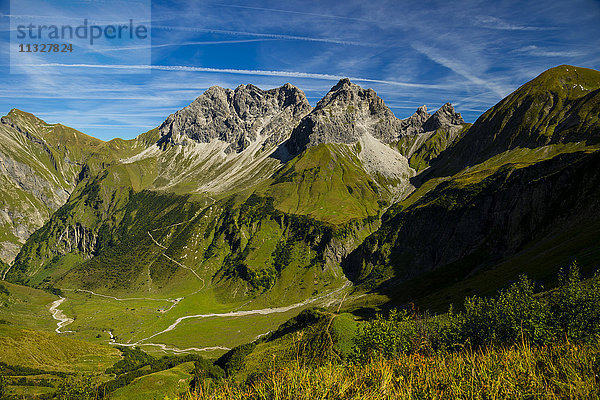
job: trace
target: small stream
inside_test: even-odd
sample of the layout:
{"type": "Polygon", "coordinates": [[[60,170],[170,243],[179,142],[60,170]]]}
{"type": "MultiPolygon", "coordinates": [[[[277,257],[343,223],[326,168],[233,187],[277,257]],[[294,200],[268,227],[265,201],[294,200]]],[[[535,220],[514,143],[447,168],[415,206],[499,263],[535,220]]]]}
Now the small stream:
{"type": "Polygon", "coordinates": [[[72,332],[74,331],[61,331],[61,329],[67,325],[71,324],[74,320],[66,316],[63,311],[57,308],[67,299],[61,296],[61,298],[53,302],[49,310],[53,318],[58,321],[55,331],[60,334],[61,333],[65,333],[72,332]]]}

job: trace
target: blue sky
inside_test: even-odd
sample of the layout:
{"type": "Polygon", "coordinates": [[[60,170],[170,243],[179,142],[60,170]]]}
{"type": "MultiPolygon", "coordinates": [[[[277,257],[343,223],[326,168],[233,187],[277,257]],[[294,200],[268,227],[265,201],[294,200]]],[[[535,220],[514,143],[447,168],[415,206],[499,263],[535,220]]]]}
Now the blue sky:
{"type": "MultiPolygon", "coordinates": [[[[66,58],[54,66],[24,68],[19,74],[10,74],[9,50],[11,13],[9,0],[0,0],[0,114],[5,115],[12,107],[28,111],[51,123],[61,123],[105,140],[115,137],[131,138],[158,125],[170,114],[187,105],[213,84],[234,89],[238,84],[252,83],[264,89],[276,87],[289,82],[303,90],[313,106],[342,77],[349,77],[357,84],[375,89],[399,118],[407,118],[423,103],[432,111],[449,100],[471,122],[506,95],[550,67],[563,64],[600,69],[600,1],[494,1],[450,2],[354,0],[346,1],[247,1],[227,0],[203,1],[151,1],[151,48],[115,51],[129,58],[117,68],[108,67],[119,58],[95,58],[105,69],[92,66],[66,58]],[[142,54],[150,50],[152,69],[122,66],[133,64],[144,62],[142,54]]],[[[34,62],[45,64],[39,56],[34,62]]]]}

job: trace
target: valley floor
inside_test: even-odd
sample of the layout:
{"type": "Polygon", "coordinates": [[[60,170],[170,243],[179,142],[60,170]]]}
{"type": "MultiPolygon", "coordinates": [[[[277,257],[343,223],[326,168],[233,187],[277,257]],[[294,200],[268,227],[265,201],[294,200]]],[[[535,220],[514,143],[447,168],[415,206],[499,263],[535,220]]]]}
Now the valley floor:
{"type": "Polygon", "coordinates": [[[145,350],[150,351],[179,353],[200,352],[204,355],[218,355],[230,349],[231,343],[240,344],[257,338],[265,334],[307,307],[327,305],[342,298],[351,284],[347,282],[336,289],[330,290],[297,303],[276,307],[255,308],[252,302],[225,307],[212,304],[194,293],[186,298],[170,299],[140,298],[120,298],[96,293],[86,290],[65,290],[65,295],[51,304],[49,312],[57,322],[56,333],[70,333],[83,338],[108,340],[110,344],[130,347],[135,346],[143,346],[145,350]],[[140,327],[129,332],[124,329],[132,325],[129,317],[142,313],[145,318],[138,318],[136,322],[140,327]],[[186,333],[193,329],[196,333],[191,342],[186,333]],[[73,319],[68,316],[77,314],[78,318],[73,319]],[[199,347],[199,335],[203,341],[199,347]],[[101,337],[94,338],[92,334],[97,334],[101,337]],[[171,305],[163,308],[166,303],[171,305]],[[101,332],[97,329],[102,326],[101,332]]]}

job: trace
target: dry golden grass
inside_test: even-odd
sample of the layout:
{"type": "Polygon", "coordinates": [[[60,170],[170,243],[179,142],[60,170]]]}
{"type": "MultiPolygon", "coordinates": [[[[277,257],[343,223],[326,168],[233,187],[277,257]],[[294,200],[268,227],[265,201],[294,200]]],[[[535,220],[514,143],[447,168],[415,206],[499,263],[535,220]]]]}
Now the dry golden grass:
{"type": "Polygon", "coordinates": [[[246,383],[205,381],[197,393],[187,393],[181,400],[228,399],[293,399],[301,400],[330,399],[521,399],[600,399],[600,340],[587,345],[563,344],[546,347],[531,347],[526,342],[516,346],[475,351],[470,350],[426,356],[416,354],[403,356],[394,360],[375,360],[366,364],[330,364],[315,368],[292,366],[279,369],[274,367],[268,372],[246,383]]]}

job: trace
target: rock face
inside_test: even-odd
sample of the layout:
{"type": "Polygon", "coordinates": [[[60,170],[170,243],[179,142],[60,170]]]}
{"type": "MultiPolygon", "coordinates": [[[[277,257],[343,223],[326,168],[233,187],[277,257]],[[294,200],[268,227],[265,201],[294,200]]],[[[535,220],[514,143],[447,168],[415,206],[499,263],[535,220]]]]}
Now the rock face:
{"type": "Polygon", "coordinates": [[[163,147],[168,144],[185,144],[188,139],[207,144],[216,138],[230,144],[224,152],[228,153],[235,152],[240,153],[260,138],[266,145],[277,144],[285,140],[298,121],[310,111],[311,107],[302,91],[288,83],[281,87],[265,91],[253,85],[241,85],[234,90],[226,89],[216,86],[210,88],[190,105],[168,117],[166,121],[159,128],[161,137],[158,144],[163,147]]]}
{"type": "MultiPolygon", "coordinates": [[[[42,226],[58,208],[66,202],[76,182],[77,175],[81,168],[77,163],[78,153],[70,151],[70,147],[63,142],[54,143],[59,135],[68,132],[61,126],[48,124],[32,115],[15,109],[0,119],[0,199],[0,259],[10,263],[17,254],[21,246],[33,232],[42,226]]],[[[71,135],[80,134],[74,130],[67,133],[71,135]]]]}
{"type": "Polygon", "coordinates": [[[400,128],[403,134],[412,135],[417,134],[423,132],[423,125],[431,118],[431,114],[428,113],[426,105],[423,105],[417,109],[415,113],[410,117],[406,119],[401,122],[400,128]]]}
{"type": "Polygon", "coordinates": [[[423,123],[422,128],[423,132],[434,131],[440,128],[451,126],[459,126],[465,123],[460,113],[456,112],[453,107],[450,103],[446,103],[441,107],[431,116],[423,123]]]}
{"type": "Polygon", "coordinates": [[[587,155],[580,153],[566,154],[523,168],[507,165],[481,182],[469,185],[446,182],[405,210],[393,210],[384,216],[381,228],[364,242],[345,262],[347,274],[357,280],[366,280],[381,276],[392,277],[401,283],[441,268],[456,268],[453,277],[459,279],[474,269],[496,265],[524,249],[539,249],[529,252],[525,262],[535,264],[535,256],[543,259],[546,250],[551,254],[564,254],[557,265],[548,264],[548,269],[561,267],[591,251],[588,240],[596,240],[600,219],[596,210],[600,205],[600,168],[600,152],[587,155]],[[570,238],[565,241],[555,241],[561,236],[570,238]],[[561,251],[561,246],[569,248],[561,251]]]}
{"type": "Polygon", "coordinates": [[[368,134],[382,142],[388,144],[398,141],[402,136],[418,134],[436,130],[442,127],[461,126],[464,122],[460,114],[455,112],[451,104],[447,103],[432,115],[427,112],[427,108],[424,104],[410,117],[404,120],[398,119],[373,89],[364,89],[352,83],[347,79],[341,79],[327,94],[310,114],[306,116],[294,130],[287,145],[290,151],[296,154],[307,148],[323,143],[339,143],[350,144],[357,143],[360,138],[368,134]]]}
{"type": "Polygon", "coordinates": [[[300,122],[293,132],[288,143],[288,147],[292,153],[298,153],[309,147],[324,143],[337,143],[352,144],[358,142],[359,138],[367,133],[385,143],[389,143],[398,138],[401,123],[383,101],[372,89],[364,89],[357,85],[351,83],[349,79],[342,79],[331,89],[323,99],[318,102],[316,108],[300,122]]]}

